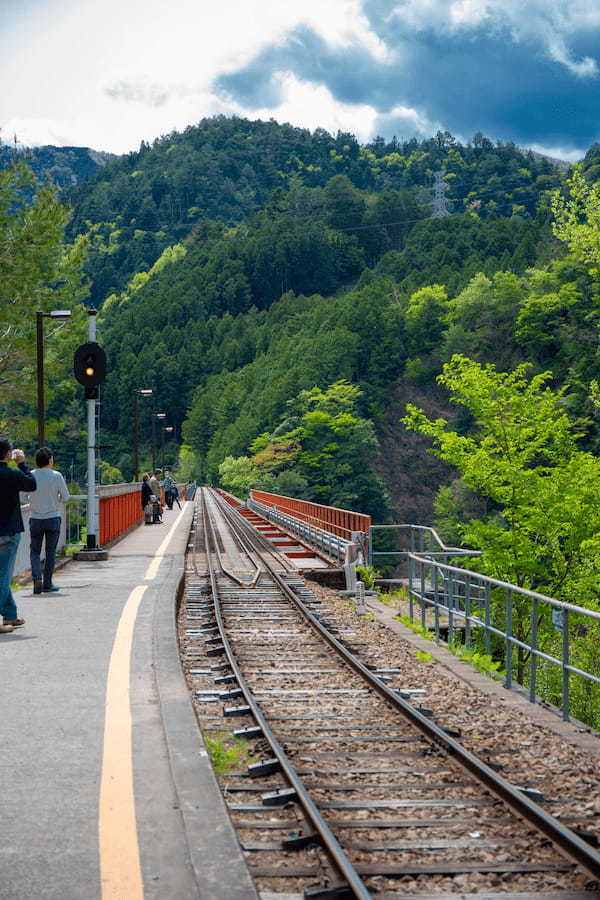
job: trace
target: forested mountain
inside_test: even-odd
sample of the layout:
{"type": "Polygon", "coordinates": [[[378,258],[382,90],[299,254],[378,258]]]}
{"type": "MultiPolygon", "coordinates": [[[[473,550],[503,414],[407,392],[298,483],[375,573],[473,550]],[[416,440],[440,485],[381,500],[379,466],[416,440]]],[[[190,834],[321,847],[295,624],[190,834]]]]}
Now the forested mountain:
{"type": "MultiPolygon", "coordinates": [[[[101,307],[98,331],[110,357],[110,376],[103,391],[101,418],[108,462],[132,477],[131,426],[133,389],[153,387],[152,409],[165,411],[178,439],[167,447],[171,460],[183,434],[199,474],[217,480],[224,458],[243,459],[249,479],[280,488],[294,478],[298,493],[365,509],[380,517],[431,519],[437,484],[452,477],[451,470],[425,456],[425,439],[408,433],[398,422],[406,401],[416,394],[431,411],[449,412],[448,397],[434,379],[456,351],[506,369],[529,360],[535,371],[551,366],[556,384],[566,385],[573,415],[590,418],[589,389],[596,374],[594,280],[583,262],[567,255],[553,235],[549,192],[564,184],[565,172],[541,156],[476,135],[466,147],[446,133],[425,141],[376,140],[362,147],[351,134],[332,135],[264,122],[215,118],[114,159],[65,194],[73,210],[68,235],[87,235],[91,301],[101,307]],[[431,186],[435,172],[443,171],[451,216],[431,219],[431,186]],[[412,486],[401,474],[410,465],[420,470],[412,486]],[[385,453],[377,459],[376,438],[382,439],[385,453]],[[327,463],[337,477],[326,481],[327,463]]],[[[67,447],[77,432],[76,400],[66,386],[50,396],[50,412],[61,417],[67,447]]],[[[150,405],[141,403],[142,433],[148,435],[150,405]]],[[[596,450],[596,429],[588,422],[584,430],[589,447],[596,450]]],[[[597,148],[586,159],[588,178],[597,170],[597,148]]]]}
{"type": "Polygon", "coordinates": [[[475,212],[479,218],[519,216],[535,217],[542,194],[560,183],[561,171],[547,159],[520,150],[513,144],[494,144],[479,133],[468,146],[461,146],[449,133],[440,133],[430,140],[386,141],[382,137],[362,147],[352,134],[340,133],[335,137],[323,130],[310,131],[276,123],[217,117],[156,140],[151,146],[143,142],[139,150],[112,160],[91,179],[66,194],[75,211],[70,230],[72,236],[89,230],[93,238],[87,269],[91,279],[92,302],[99,304],[111,291],[120,291],[135,273],[149,270],[165,248],[184,239],[197,225],[207,220],[234,226],[265,208],[277,189],[285,194],[299,184],[309,188],[324,187],[333,176],[345,175],[353,186],[374,196],[386,191],[410,191],[421,205],[430,201],[434,172],[444,170],[449,206],[454,213],[475,212]]]}
{"type": "Polygon", "coordinates": [[[68,188],[94,176],[114,155],[109,153],[96,151],[90,148],[74,147],[59,147],[50,145],[31,148],[16,147],[0,142],[0,170],[5,169],[16,161],[24,161],[41,182],[49,181],[60,188],[68,188]]]}

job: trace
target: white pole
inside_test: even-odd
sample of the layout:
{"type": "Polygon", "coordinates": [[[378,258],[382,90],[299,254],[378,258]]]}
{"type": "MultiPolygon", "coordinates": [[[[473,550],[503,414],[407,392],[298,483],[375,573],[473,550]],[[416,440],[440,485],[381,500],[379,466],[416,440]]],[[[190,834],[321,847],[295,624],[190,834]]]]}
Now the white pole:
{"type": "MultiPolygon", "coordinates": [[[[97,549],[97,530],[98,520],[95,475],[96,423],[96,399],[87,399],[87,408],[88,438],[87,469],[87,549],[97,549]]],[[[88,311],[88,342],[96,342],[96,310],[91,307],[88,311]]]]}

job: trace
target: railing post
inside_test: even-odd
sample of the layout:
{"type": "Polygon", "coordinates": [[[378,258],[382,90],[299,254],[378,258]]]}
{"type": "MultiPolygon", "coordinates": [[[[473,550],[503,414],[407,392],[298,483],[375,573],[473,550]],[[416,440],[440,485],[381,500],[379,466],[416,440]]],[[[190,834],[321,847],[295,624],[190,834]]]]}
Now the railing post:
{"type": "Polygon", "coordinates": [[[426,613],[425,590],[425,564],[424,560],[421,560],[421,596],[420,600],[421,606],[421,627],[425,629],[426,627],[426,613]]]}
{"type": "Polygon", "coordinates": [[[562,684],[563,688],[562,707],[562,716],[565,721],[568,721],[570,717],[570,675],[568,667],[570,663],[569,626],[568,610],[565,607],[562,611],[563,636],[562,643],[562,684]]]}
{"type": "Polygon", "coordinates": [[[484,641],[486,654],[491,656],[491,634],[490,630],[491,618],[491,589],[489,584],[486,584],[484,588],[485,616],[484,641]]]}
{"type": "Polygon", "coordinates": [[[509,690],[512,686],[512,654],[513,650],[512,641],[512,623],[513,601],[513,593],[510,589],[506,600],[505,645],[505,656],[506,664],[505,687],[509,690]]]}
{"type": "Polygon", "coordinates": [[[370,526],[368,532],[368,540],[367,557],[368,563],[367,561],[368,566],[372,567],[373,563],[373,526],[370,526]]]}
{"type": "Polygon", "coordinates": [[[448,577],[448,644],[452,644],[454,623],[453,620],[454,594],[454,579],[453,574],[449,574],[448,577]]]}
{"type": "Polygon", "coordinates": [[[529,699],[533,704],[536,699],[537,662],[537,644],[538,622],[538,603],[537,598],[532,598],[531,626],[531,650],[530,673],[529,699]]]}
{"type": "Polygon", "coordinates": [[[409,570],[408,574],[409,592],[409,615],[412,622],[413,616],[413,586],[414,568],[415,562],[411,555],[409,558],[409,570]]]}
{"type": "Polygon", "coordinates": [[[470,621],[471,609],[471,602],[470,589],[471,585],[470,578],[465,575],[465,646],[470,649],[471,643],[471,625],[470,621]]]}
{"type": "Polygon", "coordinates": [[[435,632],[436,642],[439,642],[439,608],[438,585],[438,568],[434,561],[433,566],[433,582],[434,600],[435,604],[434,608],[435,624],[435,632]]]}

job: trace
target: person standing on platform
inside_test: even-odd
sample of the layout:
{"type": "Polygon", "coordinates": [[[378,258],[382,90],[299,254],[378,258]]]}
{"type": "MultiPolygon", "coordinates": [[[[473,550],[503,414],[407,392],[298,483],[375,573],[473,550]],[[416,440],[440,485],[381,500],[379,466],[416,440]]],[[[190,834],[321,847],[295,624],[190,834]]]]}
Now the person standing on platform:
{"type": "Polygon", "coordinates": [[[179,509],[181,509],[181,505],[179,501],[179,492],[176,484],[173,480],[171,491],[171,495],[172,499],[171,508],[173,507],[173,503],[177,503],[179,509]]]}
{"type": "Polygon", "coordinates": [[[175,486],[175,482],[168,471],[165,474],[164,483],[165,495],[165,499],[167,506],[171,511],[173,507],[173,489],[175,486]]]}
{"type": "Polygon", "coordinates": [[[151,499],[152,493],[152,489],[150,485],[150,477],[148,473],[144,473],[142,481],[141,494],[141,501],[144,512],[145,522],[146,525],[152,524],[153,513],[151,499]]]}
{"type": "Polygon", "coordinates": [[[60,589],[52,583],[57,547],[60,535],[62,507],[70,498],[69,490],[62,474],[53,468],[54,460],[52,451],[46,447],[41,447],[36,454],[36,468],[33,473],[37,483],[37,491],[30,501],[30,552],[32,576],[34,585],[33,594],[56,592],[60,589]],[[44,571],[42,576],[40,556],[43,542],[45,542],[45,558],[44,571]]]}
{"type": "Polygon", "coordinates": [[[154,504],[154,508],[153,523],[157,524],[162,521],[162,488],[160,483],[161,469],[156,469],[154,474],[150,479],[150,485],[156,500],[154,504]]]}
{"type": "Polygon", "coordinates": [[[22,450],[13,450],[9,440],[2,437],[0,441],[0,613],[4,624],[0,626],[0,633],[5,633],[23,625],[25,620],[18,618],[17,609],[11,590],[11,584],[16,556],[21,536],[24,528],[20,505],[20,492],[34,492],[37,488],[36,481],[25,461],[25,456],[22,450]],[[8,464],[11,458],[17,463],[18,469],[11,468],[8,464]]]}

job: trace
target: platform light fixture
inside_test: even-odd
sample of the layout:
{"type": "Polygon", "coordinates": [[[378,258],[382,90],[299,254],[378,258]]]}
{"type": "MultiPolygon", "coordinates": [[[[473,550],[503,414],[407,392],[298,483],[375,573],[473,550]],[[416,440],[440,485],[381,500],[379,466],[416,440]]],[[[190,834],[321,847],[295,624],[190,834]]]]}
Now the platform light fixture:
{"type": "Polygon", "coordinates": [[[163,476],[164,478],[165,464],[165,433],[169,433],[174,432],[174,426],[164,426],[162,429],[162,466],[163,476]]]}
{"type": "Polygon", "coordinates": [[[153,389],[133,389],[134,407],[134,481],[138,483],[139,477],[139,397],[149,397],[153,395],[153,389]]]}
{"type": "Polygon", "coordinates": [[[152,465],[153,473],[156,469],[156,421],[161,420],[166,418],[166,413],[162,412],[155,412],[151,414],[152,434],[152,465]]]}

